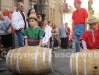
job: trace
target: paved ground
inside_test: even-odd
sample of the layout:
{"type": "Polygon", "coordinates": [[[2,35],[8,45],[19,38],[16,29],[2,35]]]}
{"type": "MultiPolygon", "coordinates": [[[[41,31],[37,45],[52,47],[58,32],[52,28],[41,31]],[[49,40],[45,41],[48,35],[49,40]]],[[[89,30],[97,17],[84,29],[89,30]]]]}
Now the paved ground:
{"type": "MultiPolygon", "coordinates": [[[[75,50],[73,49],[57,49],[59,50],[55,50],[55,59],[54,68],[54,72],[52,73],[46,74],[42,74],[45,75],[70,75],[69,66],[69,58],[70,54],[75,52],[75,50]]],[[[0,75],[21,75],[19,74],[13,73],[8,71],[7,69],[5,72],[0,73],[0,75]]],[[[0,60],[0,64],[3,64],[0,66],[6,67],[5,63],[5,60],[1,62],[0,60]]]]}

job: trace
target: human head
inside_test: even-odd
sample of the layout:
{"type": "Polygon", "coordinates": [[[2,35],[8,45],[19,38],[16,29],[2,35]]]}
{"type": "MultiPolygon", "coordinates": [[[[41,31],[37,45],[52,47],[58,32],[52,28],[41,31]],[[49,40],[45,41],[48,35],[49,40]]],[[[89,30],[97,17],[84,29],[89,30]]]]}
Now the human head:
{"type": "Polygon", "coordinates": [[[29,10],[27,14],[27,16],[28,18],[30,14],[32,14],[36,15],[35,11],[36,10],[32,8],[32,9],[29,10]]]}
{"type": "Polygon", "coordinates": [[[43,21],[43,25],[45,26],[49,23],[48,22],[45,18],[43,21]]]}
{"type": "Polygon", "coordinates": [[[17,10],[21,12],[25,11],[24,10],[24,4],[22,2],[18,2],[17,5],[17,10]]]}
{"type": "Polygon", "coordinates": [[[31,14],[27,19],[27,21],[28,21],[30,26],[35,27],[33,26],[37,26],[38,18],[37,19],[36,15],[31,14]]]}
{"type": "Polygon", "coordinates": [[[98,28],[98,22],[99,22],[97,18],[94,16],[90,16],[88,19],[88,23],[90,27],[90,28],[94,30],[98,28]]]}
{"type": "Polygon", "coordinates": [[[48,25],[52,27],[52,22],[50,21],[48,21],[48,25]]]}
{"type": "Polygon", "coordinates": [[[68,23],[65,23],[65,26],[68,26],[68,23]]]}
{"type": "Polygon", "coordinates": [[[74,6],[78,11],[81,7],[81,2],[82,4],[81,0],[74,0],[74,6]]]}
{"type": "Polygon", "coordinates": [[[0,20],[3,20],[4,18],[3,14],[0,10],[0,20]]]}
{"type": "Polygon", "coordinates": [[[38,21],[41,22],[42,20],[42,16],[41,15],[37,15],[38,21]]]}

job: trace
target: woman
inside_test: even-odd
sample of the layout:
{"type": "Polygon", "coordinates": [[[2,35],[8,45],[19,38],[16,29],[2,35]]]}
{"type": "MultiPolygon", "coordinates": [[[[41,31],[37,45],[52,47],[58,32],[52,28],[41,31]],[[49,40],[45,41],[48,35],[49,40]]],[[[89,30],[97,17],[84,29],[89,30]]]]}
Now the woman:
{"type": "Polygon", "coordinates": [[[58,47],[58,30],[56,26],[57,25],[53,25],[53,29],[52,29],[54,40],[54,49],[57,49],[58,47]]]}
{"type": "Polygon", "coordinates": [[[4,51],[4,58],[6,58],[6,52],[5,52],[6,50],[7,52],[11,49],[12,43],[12,36],[10,26],[10,21],[8,17],[7,16],[3,16],[3,14],[0,10],[0,34],[2,42],[2,44],[5,51],[4,50],[3,53],[4,51]]]}

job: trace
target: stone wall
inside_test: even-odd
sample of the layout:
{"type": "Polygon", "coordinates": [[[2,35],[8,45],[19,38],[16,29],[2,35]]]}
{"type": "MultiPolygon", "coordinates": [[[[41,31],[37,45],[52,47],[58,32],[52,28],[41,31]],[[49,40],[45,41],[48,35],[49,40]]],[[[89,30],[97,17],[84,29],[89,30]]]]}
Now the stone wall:
{"type": "MultiPolygon", "coordinates": [[[[58,28],[62,23],[62,0],[45,0],[44,11],[44,12],[46,15],[47,19],[51,21],[57,25],[58,28]]],[[[15,3],[15,1],[18,2],[15,0],[0,0],[0,4],[1,2],[0,7],[1,11],[4,11],[5,9],[14,10],[17,8],[15,7],[17,3],[15,3]]],[[[23,0],[24,4],[24,11],[27,15],[28,10],[32,7],[31,4],[32,4],[34,4],[32,5],[37,4],[37,0],[27,0],[23,0]],[[32,3],[30,2],[32,1],[32,3]]]]}

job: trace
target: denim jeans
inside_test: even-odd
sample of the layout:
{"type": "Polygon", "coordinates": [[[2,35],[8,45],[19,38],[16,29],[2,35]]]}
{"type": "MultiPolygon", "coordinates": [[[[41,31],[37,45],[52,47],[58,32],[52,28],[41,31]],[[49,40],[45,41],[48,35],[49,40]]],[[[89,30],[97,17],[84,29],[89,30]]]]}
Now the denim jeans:
{"type": "Polygon", "coordinates": [[[75,32],[74,36],[75,42],[76,52],[80,52],[80,40],[81,34],[82,36],[85,30],[85,25],[83,24],[76,24],[78,25],[74,25],[74,32],[75,32]]]}
{"type": "Polygon", "coordinates": [[[75,44],[76,52],[80,52],[80,37],[82,36],[74,34],[75,44]]]}
{"type": "Polygon", "coordinates": [[[18,44],[19,42],[18,46],[20,47],[23,47],[24,45],[24,36],[22,32],[18,31],[16,31],[16,32],[18,39],[18,44]]]}

